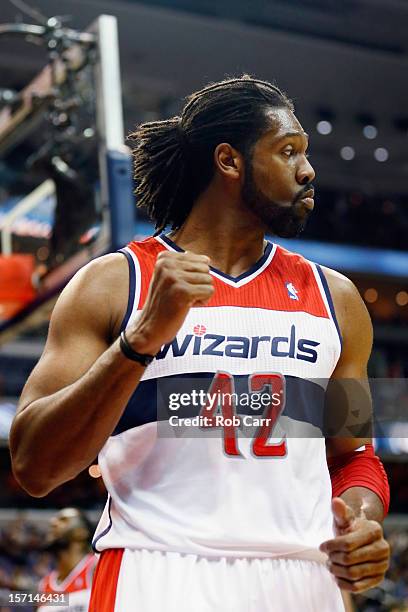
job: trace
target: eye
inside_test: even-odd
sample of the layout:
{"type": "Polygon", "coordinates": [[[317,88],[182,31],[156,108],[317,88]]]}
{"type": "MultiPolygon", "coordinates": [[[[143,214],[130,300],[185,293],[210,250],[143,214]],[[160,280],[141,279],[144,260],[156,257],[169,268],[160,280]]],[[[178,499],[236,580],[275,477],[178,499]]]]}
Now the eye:
{"type": "Polygon", "coordinates": [[[292,145],[288,145],[283,149],[281,153],[286,157],[288,158],[292,156],[295,152],[295,150],[293,146],[292,145]]]}

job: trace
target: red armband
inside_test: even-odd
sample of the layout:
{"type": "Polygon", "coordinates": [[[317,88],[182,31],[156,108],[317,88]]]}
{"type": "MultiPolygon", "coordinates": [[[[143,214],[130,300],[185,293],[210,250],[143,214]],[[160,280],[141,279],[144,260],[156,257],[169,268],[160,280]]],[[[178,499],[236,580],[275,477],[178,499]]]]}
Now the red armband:
{"type": "Polygon", "coordinates": [[[355,486],[364,487],[374,492],[381,499],[384,510],[384,517],[387,515],[390,501],[390,493],[388,479],[381,460],[375,455],[373,445],[365,443],[365,447],[360,450],[356,450],[339,456],[328,459],[328,464],[332,485],[332,493],[333,497],[339,496],[348,489],[355,486]]]}

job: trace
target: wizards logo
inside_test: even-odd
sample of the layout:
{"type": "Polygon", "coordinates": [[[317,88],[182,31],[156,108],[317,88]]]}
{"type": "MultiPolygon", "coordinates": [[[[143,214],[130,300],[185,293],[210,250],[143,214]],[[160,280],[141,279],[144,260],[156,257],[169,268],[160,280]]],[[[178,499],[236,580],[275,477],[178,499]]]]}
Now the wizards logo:
{"type": "Polygon", "coordinates": [[[255,359],[260,354],[267,352],[273,357],[277,357],[303,360],[314,364],[318,359],[317,347],[321,343],[311,339],[298,337],[296,327],[293,323],[287,335],[275,336],[266,335],[260,336],[227,336],[219,334],[208,333],[205,325],[195,325],[192,333],[177,337],[170,343],[163,346],[156,358],[158,360],[163,359],[170,355],[174,357],[181,357],[186,355],[193,356],[232,357],[244,359],[255,359]]]}

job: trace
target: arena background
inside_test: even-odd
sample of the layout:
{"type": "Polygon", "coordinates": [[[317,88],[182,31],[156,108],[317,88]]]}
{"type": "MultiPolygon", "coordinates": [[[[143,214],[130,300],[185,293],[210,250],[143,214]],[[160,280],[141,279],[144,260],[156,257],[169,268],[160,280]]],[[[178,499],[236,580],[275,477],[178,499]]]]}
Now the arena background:
{"type": "Polygon", "coordinates": [[[408,41],[406,34],[408,4],[403,0],[223,0],[166,0],[134,1],[62,0],[57,4],[49,0],[2,0],[0,16],[0,433],[0,587],[6,590],[34,587],[53,560],[40,551],[45,523],[54,509],[73,504],[85,509],[96,523],[105,501],[105,490],[95,467],[43,498],[31,498],[20,489],[11,473],[7,437],[19,394],[44,345],[50,310],[60,289],[78,267],[96,255],[118,248],[133,237],[148,235],[152,228],[134,206],[129,155],[121,136],[130,132],[138,122],[177,115],[185,96],[209,82],[245,72],[275,82],[294,99],[298,116],[309,135],[311,160],[316,170],[316,209],[303,237],[288,244],[289,248],[352,277],[367,304],[374,323],[375,340],[369,371],[370,377],[384,380],[382,399],[392,415],[375,442],[391,482],[391,510],[384,527],[392,545],[392,564],[383,585],[354,599],[355,610],[408,610],[408,498],[406,421],[408,356],[408,41]],[[39,73],[48,62],[62,62],[68,71],[60,80],[54,73],[48,87],[39,73]],[[115,37],[116,19],[119,36],[122,93],[115,69],[115,37]],[[67,57],[78,43],[83,58],[76,64],[67,57]],[[98,21],[101,15],[113,15],[113,20],[98,21]],[[25,89],[34,78],[37,86],[25,89]],[[74,33],[89,32],[81,38],[74,33]]]}

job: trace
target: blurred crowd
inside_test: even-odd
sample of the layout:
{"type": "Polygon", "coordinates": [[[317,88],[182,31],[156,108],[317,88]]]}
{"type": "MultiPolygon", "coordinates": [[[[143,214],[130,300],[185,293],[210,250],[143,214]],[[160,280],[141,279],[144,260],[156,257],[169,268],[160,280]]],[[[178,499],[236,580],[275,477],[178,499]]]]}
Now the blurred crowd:
{"type": "Polygon", "coordinates": [[[9,452],[7,448],[0,448],[0,481],[2,484],[0,491],[0,508],[16,507],[37,509],[68,506],[74,503],[80,507],[89,510],[99,510],[103,508],[106,500],[106,491],[101,478],[91,478],[87,471],[83,471],[74,479],[58,487],[45,497],[41,498],[35,498],[30,496],[24,491],[20,487],[12,474],[10,462],[9,452]]]}
{"type": "Polygon", "coordinates": [[[368,367],[369,378],[388,378],[393,379],[408,378],[408,346],[399,346],[382,344],[380,345],[375,345],[373,348],[368,367]]]}
{"type": "Polygon", "coordinates": [[[379,587],[370,590],[363,594],[356,596],[354,601],[356,612],[408,612],[408,530],[400,528],[386,531],[386,537],[391,546],[392,554],[390,566],[385,579],[379,587]]]}
{"type": "MultiPolygon", "coordinates": [[[[51,514],[40,513],[30,519],[22,513],[13,512],[8,516],[15,517],[7,521],[3,514],[0,531],[0,612],[12,612],[13,597],[21,597],[25,592],[35,599],[36,595],[59,593],[69,596],[68,607],[64,606],[64,610],[70,609],[80,612],[85,612],[88,608],[92,577],[97,558],[91,549],[91,542],[95,527],[86,514],[80,509],[73,507],[67,507],[51,514]]],[[[34,604],[29,601],[29,605],[24,605],[25,612],[32,612],[34,604]]],[[[48,609],[46,604],[39,606],[38,611],[48,609]]]]}
{"type": "Polygon", "coordinates": [[[384,198],[359,192],[341,191],[325,189],[317,186],[316,195],[316,212],[311,217],[304,238],[309,239],[315,239],[330,242],[342,243],[379,248],[406,250],[406,238],[408,231],[408,208],[402,196],[384,198]]]}
{"type": "Polygon", "coordinates": [[[23,512],[14,520],[0,528],[0,587],[15,590],[36,589],[39,581],[50,569],[52,565],[52,558],[50,553],[42,550],[44,541],[44,530],[33,522],[26,520],[23,512]]]}
{"type": "MultiPolygon", "coordinates": [[[[4,594],[11,590],[36,590],[40,579],[54,567],[55,560],[50,552],[44,552],[44,541],[45,527],[26,519],[25,514],[20,514],[13,520],[4,524],[0,529],[0,592],[4,594]]],[[[408,612],[408,531],[402,528],[394,529],[385,533],[392,548],[392,555],[390,568],[384,581],[380,586],[354,598],[354,612],[408,612]]],[[[23,612],[31,612],[31,608],[19,608],[23,612]]],[[[7,608],[0,605],[0,612],[6,612],[7,608]]]]}
{"type": "MultiPolygon", "coordinates": [[[[23,513],[0,528],[0,601],[7,601],[8,592],[19,591],[37,591],[40,579],[49,572],[53,565],[53,560],[51,554],[43,550],[44,542],[44,530],[34,523],[26,520],[23,513]]],[[[19,608],[23,612],[30,612],[34,609],[30,606],[24,606],[19,608]]],[[[8,612],[9,607],[0,603],[0,612],[8,612]]]]}

